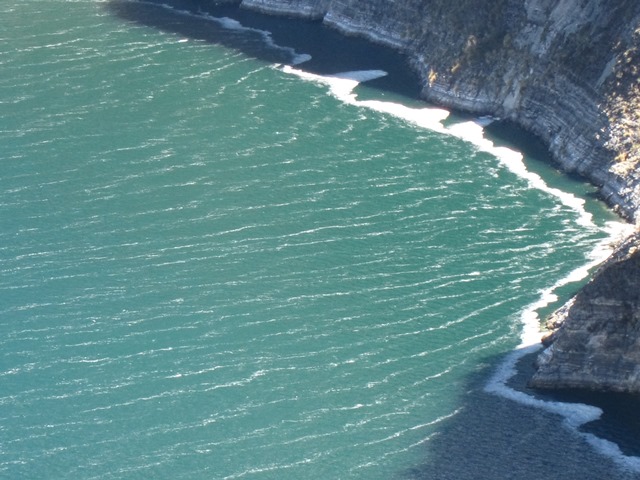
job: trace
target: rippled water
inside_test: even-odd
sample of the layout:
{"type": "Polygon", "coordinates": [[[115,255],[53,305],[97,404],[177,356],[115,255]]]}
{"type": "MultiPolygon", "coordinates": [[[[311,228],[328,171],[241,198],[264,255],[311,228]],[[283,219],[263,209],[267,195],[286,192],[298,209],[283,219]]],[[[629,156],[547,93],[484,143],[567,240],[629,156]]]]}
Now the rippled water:
{"type": "Polygon", "coordinates": [[[589,199],[585,210],[566,201],[565,190],[585,197],[587,188],[562,178],[546,166],[537,164],[543,186],[502,150],[463,140],[478,133],[473,125],[436,110],[418,110],[419,103],[371,83],[358,87],[359,98],[349,96],[363,72],[330,78],[305,72],[305,63],[283,69],[281,64],[307,60],[306,51],[280,43],[262,30],[201,12],[194,16],[143,3],[107,3],[91,1],[6,1],[0,8],[0,140],[2,171],[0,178],[0,476],[7,478],[463,478],[507,478],[520,468],[520,479],[560,467],[534,453],[542,440],[566,449],[557,459],[582,478],[600,478],[601,471],[623,476],[579,437],[561,427],[559,418],[483,391],[490,374],[521,341],[522,314],[543,292],[589,260],[587,256],[606,235],[604,208],[589,199]],[[518,437],[522,447],[485,457],[474,455],[498,440],[512,446],[518,437]]]}

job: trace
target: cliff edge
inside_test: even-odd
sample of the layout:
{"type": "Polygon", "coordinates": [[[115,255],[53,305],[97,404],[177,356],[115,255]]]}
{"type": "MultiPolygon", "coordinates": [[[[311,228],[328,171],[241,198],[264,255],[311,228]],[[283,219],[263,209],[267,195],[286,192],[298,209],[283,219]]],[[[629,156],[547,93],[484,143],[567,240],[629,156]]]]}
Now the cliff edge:
{"type": "MultiPolygon", "coordinates": [[[[473,113],[491,115],[510,120],[543,140],[560,168],[582,176],[598,187],[602,198],[623,217],[632,222],[640,222],[640,2],[633,0],[457,0],[289,0],[211,0],[217,3],[231,3],[262,12],[318,19],[346,34],[356,35],[397,48],[407,55],[422,80],[422,98],[434,103],[473,113]]],[[[554,321],[567,320],[553,337],[555,343],[542,355],[533,385],[546,388],[576,387],[640,392],[640,336],[637,292],[640,286],[638,263],[639,236],[634,234],[571,303],[554,316],[554,321]]]]}
{"type": "Polygon", "coordinates": [[[598,270],[591,281],[568,303],[549,318],[547,325],[553,332],[550,336],[551,345],[537,359],[537,371],[531,381],[531,386],[538,388],[578,388],[596,390],[607,390],[626,393],[640,393],[640,234],[634,234],[622,244],[598,270]]]}

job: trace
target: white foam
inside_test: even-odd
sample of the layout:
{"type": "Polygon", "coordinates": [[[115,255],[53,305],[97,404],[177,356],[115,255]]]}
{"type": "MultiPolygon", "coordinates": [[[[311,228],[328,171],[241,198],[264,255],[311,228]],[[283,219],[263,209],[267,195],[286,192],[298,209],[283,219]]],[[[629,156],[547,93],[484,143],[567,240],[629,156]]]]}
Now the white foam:
{"type": "MultiPolygon", "coordinates": [[[[448,111],[440,108],[432,107],[413,108],[399,103],[374,100],[358,100],[354,91],[358,84],[384,76],[386,72],[379,70],[353,71],[323,76],[287,66],[282,68],[284,72],[296,75],[305,80],[320,83],[328,86],[331,94],[345,103],[373,110],[400,118],[419,127],[457,137],[474,145],[480,150],[494,155],[510,171],[527,181],[531,187],[547,193],[557,198],[562,204],[571,208],[577,215],[577,223],[585,228],[596,229],[592,216],[584,207],[585,201],[574,195],[548,186],[540,176],[526,168],[523,155],[519,152],[505,147],[497,146],[484,136],[484,127],[496,120],[491,117],[481,117],[475,120],[460,122],[445,126],[443,122],[449,115],[448,111]]],[[[521,347],[539,343],[540,334],[539,321],[536,311],[557,300],[554,291],[563,286],[584,279],[590,270],[610,255],[611,245],[630,233],[632,226],[619,222],[609,222],[605,228],[609,235],[589,255],[589,262],[571,272],[542,293],[540,299],[526,309],[522,315],[524,328],[521,347]]]]}
{"type": "MultiPolygon", "coordinates": [[[[578,431],[580,425],[599,419],[603,411],[597,407],[581,404],[545,401],[508,387],[507,382],[515,375],[517,362],[525,355],[539,351],[542,347],[540,341],[541,335],[538,311],[556,301],[555,291],[562,286],[583,280],[593,268],[606,259],[612,252],[613,245],[632,232],[633,226],[618,222],[608,222],[603,229],[609,234],[590,253],[586,264],[572,271],[553,285],[540,293],[540,298],[521,312],[522,329],[520,346],[508,355],[485,387],[486,391],[534,408],[539,408],[563,417],[563,424],[582,435],[597,451],[611,458],[624,468],[640,472],[640,458],[625,456],[614,443],[578,431]]],[[[583,200],[570,193],[548,186],[539,175],[528,170],[521,152],[498,146],[484,136],[484,127],[494,121],[490,116],[445,126],[443,122],[450,114],[447,110],[432,107],[414,108],[397,103],[372,100],[359,101],[354,91],[359,83],[380,77],[387,73],[377,70],[347,72],[330,76],[317,75],[290,67],[284,67],[283,71],[296,75],[303,79],[327,85],[334,96],[347,104],[363,107],[400,118],[419,127],[457,137],[474,145],[480,150],[492,154],[510,171],[527,181],[530,186],[553,196],[576,213],[578,224],[589,229],[598,229],[590,213],[585,210],[583,200]]]]}
{"type": "Polygon", "coordinates": [[[266,45],[274,49],[288,53],[292,59],[291,63],[297,65],[310,60],[311,56],[308,54],[297,53],[294,48],[278,45],[273,39],[269,31],[244,26],[237,20],[227,17],[216,17],[204,12],[200,9],[196,12],[176,8],[168,4],[162,4],[141,0],[140,3],[151,5],[157,7],[161,7],[180,15],[189,16],[204,19],[215,22],[223,28],[229,30],[241,31],[255,33],[259,34],[263,39],[266,45]]]}
{"type": "Polygon", "coordinates": [[[442,123],[449,115],[448,111],[440,108],[430,107],[416,108],[408,107],[399,103],[370,100],[359,101],[354,91],[358,84],[385,76],[387,72],[380,70],[371,70],[344,72],[334,75],[319,75],[286,66],[281,69],[287,73],[293,74],[305,80],[327,85],[332,95],[347,104],[363,107],[382,113],[389,114],[402,119],[419,127],[440,132],[446,134],[446,129],[442,123]]]}
{"type": "Polygon", "coordinates": [[[597,451],[613,460],[620,468],[633,472],[640,472],[640,457],[630,456],[624,454],[616,444],[607,440],[598,437],[592,434],[581,434],[590,445],[597,451]]]}
{"type": "Polygon", "coordinates": [[[265,44],[274,49],[286,52],[292,57],[292,64],[297,65],[305,62],[311,59],[311,55],[307,54],[300,54],[296,52],[294,48],[282,46],[278,45],[273,39],[269,31],[254,28],[250,27],[246,27],[236,20],[226,17],[216,17],[206,14],[202,14],[203,17],[218,23],[224,28],[231,30],[233,30],[256,33],[262,37],[265,44]]]}
{"type": "Polygon", "coordinates": [[[475,145],[479,150],[492,154],[513,173],[526,180],[531,187],[545,192],[559,199],[561,203],[573,209],[578,216],[578,223],[588,228],[596,228],[589,213],[584,209],[584,201],[569,193],[548,186],[540,176],[527,170],[523,156],[520,152],[504,147],[497,146],[484,136],[484,127],[495,119],[488,117],[481,117],[475,120],[455,123],[447,127],[442,123],[449,115],[448,111],[440,108],[432,107],[413,108],[399,103],[374,100],[359,101],[354,91],[358,84],[387,74],[379,70],[356,71],[324,76],[314,74],[290,67],[284,67],[283,71],[296,75],[303,79],[327,85],[334,96],[345,103],[367,108],[382,113],[393,115],[419,127],[454,136],[475,145]]]}
{"type": "Polygon", "coordinates": [[[524,157],[520,152],[504,147],[495,146],[494,143],[484,137],[484,127],[492,121],[487,116],[477,120],[459,123],[449,127],[448,132],[461,139],[468,141],[476,146],[481,150],[492,154],[500,160],[502,164],[519,177],[527,180],[531,187],[539,190],[558,198],[562,204],[571,208],[578,214],[578,224],[588,228],[596,228],[591,215],[584,208],[584,200],[579,198],[574,195],[555,188],[549,187],[539,175],[528,170],[524,162],[524,157]]]}
{"type": "Polygon", "coordinates": [[[521,314],[522,327],[520,346],[505,358],[485,387],[485,391],[504,397],[521,404],[541,409],[564,417],[563,424],[582,436],[598,452],[610,458],[623,468],[640,473],[640,457],[625,456],[616,444],[593,435],[580,432],[579,427],[584,424],[599,419],[602,414],[602,409],[585,404],[545,401],[511,388],[506,383],[515,375],[517,362],[526,355],[541,350],[540,335],[540,319],[537,312],[558,299],[554,291],[563,286],[580,281],[587,277],[591,269],[603,262],[612,252],[614,245],[632,232],[634,226],[618,222],[608,222],[603,229],[608,233],[607,237],[599,243],[589,255],[589,261],[584,265],[575,269],[552,286],[541,292],[539,300],[528,306],[521,314]]]}
{"type": "Polygon", "coordinates": [[[539,343],[515,350],[511,352],[497,370],[486,386],[485,391],[502,397],[526,406],[540,409],[563,417],[563,425],[581,436],[597,452],[611,459],[622,469],[634,472],[640,472],[640,457],[625,455],[615,443],[601,438],[589,433],[579,431],[580,426],[599,419],[603,413],[600,408],[585,404],[550,401],[545,401],[509,387],[505,384],[516,372],[516,364],[523,356],[539,351],[541,347],[539,343]]]}
{"type": "Polygon", "coordinates": [[[202,16],[209,18],[215,21],[225,28],[232,30],[241,30],[244,28],[240,22],[234,19],[227,17],[213,17],[209,15],[203,15],[202,16]]]}
{"type": "Polygon", "coordinates": [[[500,365],[491,379],[484,389],[488,392],[493,393],[525,405],[542,409],[546,411],[560,415],[564,418],[564,423],[572,428],[576,428],[585,423],[597,420],[602,415],[602,410],[596,407],[580,404],[546,401],[534,397],[508,387],[506,383],[516,372],[516,364],[523,356],[539,351],[541,347],[540,343],[526,347],[522,347],[510,353],[505,361],[500,365]]]}
{"type": "Polygon", "coordinates": [[[308,61],[312,59],[312,56],[309,54],[295,54],[292,63],[294,65],[298,65],[308,61]]]}
{"type": "Polygon", "coordinates": [[[604,230],[608,233],[607,237],[600,241],[588,255],[588,262],[570,272],[551,286],[541,292],[538,300],[527,307],[521,314],[521,321],[523,325],[523,330],[521,334],[521,342],[519,347],[522,348],[540,344],[540,320],[537,311],[548,306],[558,299],[554,292],[564,286],[584,280],[588,276],[590,271],[611,255],[614,245],[631,233],[633,226],[625,223],[612,221],[606,223],[604,230]]]}

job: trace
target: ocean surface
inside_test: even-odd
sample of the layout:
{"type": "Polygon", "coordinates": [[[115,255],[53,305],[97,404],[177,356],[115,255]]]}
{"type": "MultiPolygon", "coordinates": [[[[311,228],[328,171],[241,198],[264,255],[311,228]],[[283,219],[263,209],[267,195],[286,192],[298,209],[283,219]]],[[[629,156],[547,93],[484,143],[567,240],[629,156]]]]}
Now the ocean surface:
{"type": "Polygon", "coordinates": [[[5,479],[599,479],[636,478],[639,431],[606,423],[588,431],[601,410],[536,396],[524,386],[543,316],[568,299],[607,251],[612,235],[623,227],[594,196],[592,188],[555,172],[531,142],[484,128],[493,120],[466,118],[417,102],[418,85],[399,55],[354,39],[346,40],[314,23],[295,23],[231,9],[203,11],[195,2],[169,5],[85,0],[5,0],[0,6],[0,474],[5,479]]]}

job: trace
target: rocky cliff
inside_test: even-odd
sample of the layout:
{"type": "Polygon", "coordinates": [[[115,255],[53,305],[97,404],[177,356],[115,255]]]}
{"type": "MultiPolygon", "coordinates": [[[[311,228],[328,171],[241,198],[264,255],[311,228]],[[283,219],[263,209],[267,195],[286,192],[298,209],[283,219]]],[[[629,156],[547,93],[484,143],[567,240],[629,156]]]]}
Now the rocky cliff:
{"type": "Polygon", "coordinates": [[[540,388],[579,388],[634,393],[640,392],[640,246],[640,234],[635,234],[622,244],[616,251],[599,269],[592,280],[567,304],[550,317],[548,325],[554,332],[549,340],[553,343],[538,358],[538,369],[531,382],[532,386],[540,388]]]}
{"type": "MultiPolygon", "coordinates": [[[[407,54],[423,81],[422,94],[426,100],[468,112],[490,114],[511,120],[543,140],[561,169],[580,174],[598,187],[604,200],[631,222],[640,221],[640,32],[640,2],[634,0],[369,0],[218,0],[263,12],[318,19],[346,34],[359,35],[394,47],[407,54]]],[[[638,319],[638,300],[633,295],[640,285],[636,254],[617,254],[571,305],[554,317],[569,319],[555,336],[555,344],[542,358],[535,384],[541,387],[576,386],[640,392],[637,367],[640,331],[634,326],[638,319]]],[[[630,253],[640,242],[635,235],[624,246],[630,253]]]]}

